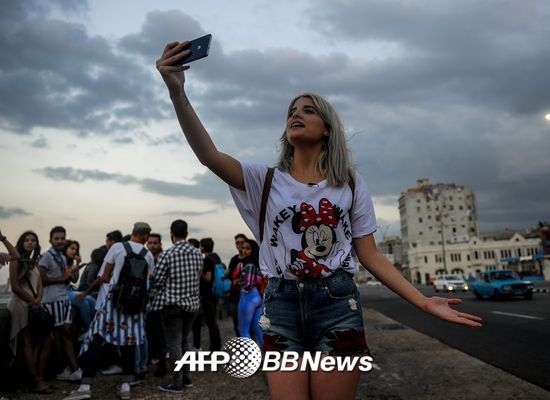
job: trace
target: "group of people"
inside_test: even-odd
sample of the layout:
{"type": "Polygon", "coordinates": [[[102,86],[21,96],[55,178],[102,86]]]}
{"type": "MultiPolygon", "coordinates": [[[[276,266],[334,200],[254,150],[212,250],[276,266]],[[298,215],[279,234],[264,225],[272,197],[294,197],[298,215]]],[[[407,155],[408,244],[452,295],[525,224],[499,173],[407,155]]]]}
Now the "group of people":
{"type": "MultiPolygon", "coordinates": [[[[377,228],[373,203],[365,181],[352,165],[342,122],[333,106],[324,98],[310,92],[294,96],[288,107],[285,126],[280,138],[280,151],[274,167],[240,161],[218,150],[192,106],[186,92],[185,70],[190,66],[180,63],[191,53],[189,41],[166,44],[156,66],[166,86],[183,134],[198,160],[228,184],[237,209],[259,244],[237,237],[240,254],[229,263],[227,275],[235,280],[237,275],[243,278],[234,284],[229,299],[238,336],[251,335],[250,327],[265,351],[321,352],[324,356],[353,357],[368,353],[359,293],[354,281],[355,258],[385,285],[421,310],[449,322],[475,327],[481,327],[481,318],[453,309],[461,300],[425,296],[410,284],[378,250],[373,235],[377,228]],[[262,274],[269,279],[262,298],[259,291],[262,274]]],[[[172,247],[156,257],[148,250],[139,264],[146,262],[152,276],[150,290],[156,291],[146,313],[129,314],[116,307],[118,296],[112,296],[129,251],[140,254],[151,233],[147,224],[137,222],[128,241],[114,244],[108,250],[96,278],[71,299],[67,283],[77,281],[79,265],[74,251],[64,255],[65,233],[61,227],[52,229],[50,237],[51,248],[40,257],[37,236],[31,233],[22,236],[15,248],[1,236],[12,257],[10,272],[15,299],[10,304],[10,309],[22,313],[12,318],[20,341],[29,344],[31,334],[23,332],[28,321],[23,311],[44,306],[55,318],[55,334],[45,339],[35,368],[31,346],[24,351],[35,390],[44,393],[54,390],[42,379],[49,349],[54,341],[64,352],[68,378],[76,380],[82,373],[82,384],[66,398],[72,400],[91,398],[92,380],[98,364],[98,354],[106,343],[120,350],[123,375],[120,398],[129,398],[132,376],[144,361],[146,321],[163,321],[165,346],[159,344],[155,351],[167,351],[173,361],[188,349],[183,338],[198,326],[194,314],[201,308],[210,332],[210,346],[214,351],[220,347],[219,332],[215,323],[216,304],[209,291],[212,269],[220,260],[213,255],[213,243],[198,242],[206,257],[187,239],[187,225],[179,219],[171,225],[172,247]],[[92,300],[83,300],[98,289],[94,315],[86,331],[78,360],[70,349],[71,302],[82,301],[82,307],[90,307],[92,300]]],[[[354,399],[358,387],[360,369],[332,373],[310,370],[266,372],[271,398],[276,399],[354,399]]],[[[187,370],[173,371],[173,381],[161,386],[162,390],[178,392],[191,384],[187,370]]],[[[155,329],[153,336],[162,334],[155,329]]],[[[201,346],[197,338],[194,345],[201,346]]]]}
{"type": "MultiPolygon", "coordinates": [[[[151,232],[150,226],[143,222],[135,223],[130,235],[124,237],[120,231],[108,232],[104,245],[92,250],[89,263],[82,263],[79,242],[66,239],[66,230],[59,225],[51,229],[49,238],[50,248],[43,252],[38,237],[33,231],[25,231],[14,245],[0,231],[0,239],[8,251],[0,256],[9,263],[10,283],[12,294],[7,307],[11,316],[10,346],[14,357],[22,361],[29,374],[31,388],[35,393],[49,394],[57,389],[45,381],[45,371],[54,347],[58,372],[55,379],[81,383],[66,399],[73,400],[92,398],[92,382],[98,369],[103,365],[105,374],[122,373],[119,398],[130,399],[130,387],[144,380],[148,365],[156,364],[155,376],[164,376],[182,356],[185,351],[201,351],[201,331],[204,319],[209,331],[209,351],[221,350],[221,339],[217,319],[219,306],[226,306],[233,319],[235,335],[250,337],[252,332],[259,345],[264,345],[259,323],[262,298],[260,294],[263,282],[259,266],[259,245],[242,234],[235,235],[235,242],[238,252],[226,267],[214,250],[214,242],[211,238],[189,239],[186,221],[176,220],[170,225],[171,247],[163,251],[162,236],[151,232]],[[129,312],[118,303],[116,288],[123,279],[129,254],[142,260],[147,276],[147,292],[143,307],[136,312],[129,312]],[[218,297],[213,292],[215,267],[220,264],[225,267],[225,277],[232,281],[229,295],[218,297]],[[39,310],[50,319],[52,329],[44,329],[44,321],[38,321],[34,310],[39,310]],[[192,334],[193,347],[187,342],[192,334]]],[[[189,367],[172,372],[172,380],[158,387],[163,392],[179,393],[192,385],[189,367]]]]}

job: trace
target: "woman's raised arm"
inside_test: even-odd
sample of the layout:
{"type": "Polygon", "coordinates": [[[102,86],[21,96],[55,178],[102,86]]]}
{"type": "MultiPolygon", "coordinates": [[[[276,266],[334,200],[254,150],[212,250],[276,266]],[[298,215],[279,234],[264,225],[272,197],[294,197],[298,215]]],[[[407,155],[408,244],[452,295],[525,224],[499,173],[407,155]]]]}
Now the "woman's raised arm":
{"type": "Polygon", "coordinates": [[[192,107],[184,89],[185,79],[184,71],[190,67],[186,65],[174,65],[179,60],[189,54],[189,41],[184,42],[174,42],[167,44],[160,59],[156,61],[156,66],[162,77],[167,87],[179,122],[187,141],[201,163],[207,167],[228,184],[241,190],[245,190],[242,168],[240,162],[228,155],[218,151],[208,133],[192,107]]]}

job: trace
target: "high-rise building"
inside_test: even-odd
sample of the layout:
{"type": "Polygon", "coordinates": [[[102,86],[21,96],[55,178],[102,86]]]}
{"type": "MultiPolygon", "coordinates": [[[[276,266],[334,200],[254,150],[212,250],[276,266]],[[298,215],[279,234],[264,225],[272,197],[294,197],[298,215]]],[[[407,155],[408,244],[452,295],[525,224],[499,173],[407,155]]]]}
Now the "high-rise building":
{"type": "Polygon", "coordinates": [[[409,263],[408,252],[420,246],[441,246],[444,254],[444,245],[449,244],[469,242],[470,237],[478,236],[477,212],[474,191],[464,186],[453,184],[430,184],[429,179],[418,179],[416,188],[411,188],[401,194],[399,198],[399,207],[404,260],[403,261],[405,269],[409,263]]]}

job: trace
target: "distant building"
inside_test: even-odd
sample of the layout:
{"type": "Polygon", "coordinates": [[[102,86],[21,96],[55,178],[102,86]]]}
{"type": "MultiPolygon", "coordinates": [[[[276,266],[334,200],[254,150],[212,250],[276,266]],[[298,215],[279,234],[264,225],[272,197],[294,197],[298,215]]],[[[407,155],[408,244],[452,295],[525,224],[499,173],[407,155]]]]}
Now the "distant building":
{"type": "Polygon", "coordinates": [[[429,179],[418,179],[416,188],[411,188],[401,194],[399,198],[399,206],[403,254],[403,266],[405,270],[410,268],[409,254],[416,249],[427,247],[442,247],[448,244],[467,243],[471,237],[478,235],[477,212],[474,191],[464,186],[453,184],[430,184],[429,179]]]}
{"type": "Polygon", "coordinates": [[[380,252],[394,265],[400,270],[403,263],[403,259],[402,242],[401,238],[396,236],[389,236],[385,237],[383,241],[377,243],[377,246],[380,252]]]}
{"type": "MultiPolygon", "coordinates": [[[[475,277],[477,273],[484,271],[505,268],[514,270],[523,276],[542,275],[542,258],[540,236],[523,232],[506,230],[501,232],[481,233],[479,237],[471,237],[468,242],[448,244],[445,252],[447,269],[447,273],[459,275],[466,278],[475,277]]],[[[444,272],[442,246],[435,245],[431,246],[419,245],[415,248],[409,249],[409,267],[411,278],[414,283],[428,284],[433,277],[444,272]]]]}
{"type": "Polygon", "coordinates": [[[540,224],[539,228],[527,230],[516,230],[506,229],[501,231],[480,233],[478,228],[477,215],[474,191],[464,186],[453,184],[430,184],[428,179],[419,179],[416,186],[401,194],[399,200],[403,253],[403,272],[413,283],[428,284],[438,274],[446,273],[462,275],[466,278],[473,277],[480,272],[493,269],[510,268],[525,276],[540,276],[544,275],[542,243],[543,229],[549,225],[540,224]]]}

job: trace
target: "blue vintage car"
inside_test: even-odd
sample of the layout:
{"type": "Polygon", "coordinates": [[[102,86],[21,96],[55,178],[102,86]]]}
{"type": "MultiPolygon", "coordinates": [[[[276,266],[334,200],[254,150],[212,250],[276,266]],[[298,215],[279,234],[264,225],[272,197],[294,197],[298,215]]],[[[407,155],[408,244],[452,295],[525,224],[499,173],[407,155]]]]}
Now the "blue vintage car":
{"type": "Polygon", "coordinates": [[[494,270],[481,273],[472,285],[472,291],[478,299],[485,297],[490,297],[498,299],[503,298],[508,298],[514,296],[521,296],[527,299],[531,299],[533,295],[533,289],[534,285],[530,282],[521,280],[515,271],[508,270],[494,270]]]}

